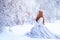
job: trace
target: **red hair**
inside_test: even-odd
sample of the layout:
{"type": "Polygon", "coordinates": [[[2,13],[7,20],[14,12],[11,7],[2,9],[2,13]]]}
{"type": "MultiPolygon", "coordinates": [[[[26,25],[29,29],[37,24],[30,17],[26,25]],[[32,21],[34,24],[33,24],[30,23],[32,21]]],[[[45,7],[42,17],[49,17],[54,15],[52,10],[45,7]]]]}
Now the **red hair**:
{"type": "Polygon", "coordinates": [[[44,24],[44,18],[42,10],[41,12],[40,10],[36,18],[36,23],[42,16],[43,20],[42,24],[44,24]]]}

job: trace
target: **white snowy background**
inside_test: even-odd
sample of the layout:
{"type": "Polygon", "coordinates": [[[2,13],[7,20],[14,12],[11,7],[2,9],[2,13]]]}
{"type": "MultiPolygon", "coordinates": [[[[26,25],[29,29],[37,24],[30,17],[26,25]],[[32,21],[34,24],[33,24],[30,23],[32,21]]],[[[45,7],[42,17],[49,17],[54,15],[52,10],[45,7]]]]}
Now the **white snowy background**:
{"type": "MultiPolygon", "coordinates": [[[[40,39],[37,38],[31,38],[24,36],[27,32],[29,32],[33,26],[33,24],[32,23],[34,23],[34,22],[32,22],[31,20],[34,20],[39,10],[42,10],[44,12],[44,16],[45,16],[45,26],[53,33],[58,34],[60,35],[60,31],[59,31],[60,30],[60,0],[0,0],[0,40],[40,40],[40,39]],[[30,16],[29,16],[30,13],[30,16]],[[30,19],[32,19],[30,20],[30,19]]],[[[54,40],[57,40],[57,39],[54,39],[54,40]]],[[[43,40],[42,38],[41,40],[43,40]]],[[[48,40],[48,39],[45,39],[48,40]]]]}

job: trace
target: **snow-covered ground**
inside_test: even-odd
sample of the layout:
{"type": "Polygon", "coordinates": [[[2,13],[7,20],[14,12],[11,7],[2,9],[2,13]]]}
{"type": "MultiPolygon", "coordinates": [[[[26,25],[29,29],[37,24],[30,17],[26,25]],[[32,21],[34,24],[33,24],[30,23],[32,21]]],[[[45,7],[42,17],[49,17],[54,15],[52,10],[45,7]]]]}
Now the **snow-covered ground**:
{"type": "MultiPolygon", "coordinates": [[[[0,34],[0,40],[41,40],[38,38],[32,38],[25,36],[26,33],[30,31],[33,26],[34,25],[29,24],[26,24],[22,25],[18,25],[10,28],[12,30],[10,31],[9,32],[9,27],[8,26],[4,32],[0,34]]],[[[56,21],[53,23],[45,23],[45,25],[51,32],[56,34],[60,34],[60,21],[56,21]]],[[[43,40],[58,40],[56,39],[40,39],[43,40]]]]}

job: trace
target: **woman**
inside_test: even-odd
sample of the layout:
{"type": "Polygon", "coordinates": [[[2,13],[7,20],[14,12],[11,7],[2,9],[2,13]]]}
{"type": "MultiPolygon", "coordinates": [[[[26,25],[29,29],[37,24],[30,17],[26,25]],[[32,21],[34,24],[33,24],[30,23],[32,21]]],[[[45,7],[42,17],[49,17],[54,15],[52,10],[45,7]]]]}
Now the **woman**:
{"type": "Polygon", "coordinates": [[[36,18],[36,22],[38,22],[39,19],[41,19],[41,23],[44,24],[44,19],[43,12],[41,11],[39,11],[39,13],[36,18]]]}
{"type": "Polygon", "coordinates": [[[57,38],[58,39],[59,38],[60,40],[60,36],[58,35],[56,35],[50,32],[44,25],[44,18],[42,10],[41,12],[40,10],[36,18],[36,22],[35,22],[34,26],[28,34],[27,32],[27,36],[29,36],[33,38],[55,38],[53,39],[57,38]]]}

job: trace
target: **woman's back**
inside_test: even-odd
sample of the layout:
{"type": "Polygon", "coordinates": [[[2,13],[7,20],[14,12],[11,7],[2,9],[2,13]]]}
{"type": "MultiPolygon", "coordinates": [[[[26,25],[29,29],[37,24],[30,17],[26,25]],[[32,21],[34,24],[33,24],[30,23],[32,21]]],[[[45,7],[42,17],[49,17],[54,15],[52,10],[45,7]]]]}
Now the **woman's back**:
{"type": "Polygon", "coordinates": [[[43,22],[43,18],[41,17],[38,21],[39,26],[40,25],[44,25],[41,23],[43,22]]]}

